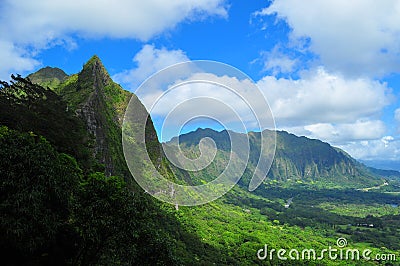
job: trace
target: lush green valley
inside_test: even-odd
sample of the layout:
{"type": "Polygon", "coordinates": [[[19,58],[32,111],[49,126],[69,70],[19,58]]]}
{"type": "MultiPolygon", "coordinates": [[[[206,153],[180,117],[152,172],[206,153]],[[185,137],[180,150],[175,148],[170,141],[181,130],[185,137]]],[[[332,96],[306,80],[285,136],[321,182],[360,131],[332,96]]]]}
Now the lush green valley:
{"type": "MultiPolygon", "coordinates": [[[[359,163],[344,152],[318,140],[312,140],[277,131],[277,147],[275,160],[265,181],[253,192],[248,192],[248,183],[255,167],[260,133],[251,132],[251,146],[250,163],[238,185],[216,201],[197,207],[174,206],[160,202],[146,193],[135,183],[126,165],[121,142],[121,125],[126,106],[132,96],[137,102],[137,112],[147,116],[147,111],[137,98],[114,83],[98,57],[94,56],[84,66],[81,72],[68,76],[58,68],[46,68],[25,78],[16,75],[10,83],[2,82],[0,90],[0,130],[1,222],[3,265],[252,265],[400,265],[400,180],[396,173],[370,169],[359,163]],[[331,259],[326,256],[322,259],[278,259],[276,252],[272,258],[260,259],[256,253],[267,244],[270,249],[315,249],[318,257],[320,250],[337,247],[337,238],[345,238],[348,242],[346,248],[362,250],[371,249],[371,259],[377,254],[387,254],[387,261],[331,259]]],[[[202,129],[179,137],[187,156],[198,157],[198,142],[206,136],[213,138],[219,148],[214,162],[200,174],[180,170],[168,163],[162,152],[151,119],[146,123],[146,143],[152,162],[158,166],[159,172],[182,184],[200,184],[212,180],[226,165],[230,145],[225,132],[202,129]]]]}

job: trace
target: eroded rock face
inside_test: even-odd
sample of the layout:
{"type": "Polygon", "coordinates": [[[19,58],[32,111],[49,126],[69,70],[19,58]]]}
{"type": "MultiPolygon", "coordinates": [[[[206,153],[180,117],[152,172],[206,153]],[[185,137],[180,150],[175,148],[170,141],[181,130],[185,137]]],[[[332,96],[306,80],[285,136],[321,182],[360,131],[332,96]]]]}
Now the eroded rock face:
{"type": "Polygon", "coordinates": [[[78,116],[84,120],[86,124],[88,132],[93,136],[95,140],[95,144],[93,148],[93,157],[98,159],[100,163],[105,165],[106,170],[106,174],[111,175],[112,173],[112,165],[110,159],[108,155],[108,146],[106,142],[106,135],[103,129],[103,118],[97,110],[101,109],[101,102],[98,93],[95,91],[89,98],[87,102],[79,109],[76,110],[78,116]]]}
{"type": "Polygon", "coordinates": [[[111,80],[103,65],[97,57],[94,57],[85,65],[78,78],[78,83],[81,82],[85,86],[91,86],[92,90],[87,99],[81,106],[82,107],[76,109],[76,114],[85,121],[88,132],[95,138],[95,144],[93,148],[93,155],[99,162],[105,166],[105,172],[108,176],[114,174],[114,169],[111,156],[109,150],[109,144],[107,140],[107,135],[104,129],[107,124],[106,112],[107,112],[104,94],[104,87],[108,85],[111,80]]]}
{"type": "MultiPolygon", "coordinates": [[[[124,158],[122,144],[122,127],[125,111],[131,99],[135,99],[134,103],[136,115],[148,117],[147,110],[135,95],[125,90],[118,84],[113,81],[97,56],[93,56],[83,67],[79,73],[70,75],[57,87],[57,91],[67,104],[67,109],[72,110],[84,123],[87,131],[91,137],[90,144],[92,151],[92,155],[96,162],[104,166],[95,165],[97,171],[104,171],[106,175],[114,175],[125,176],[127,179],[131,177],[124,158]]],[[[150,155],[154,163],[161,167],[161,156],[160,145],[154,127],[149,117],[146,127],[146,141],[150,150],[150,155]]]]}

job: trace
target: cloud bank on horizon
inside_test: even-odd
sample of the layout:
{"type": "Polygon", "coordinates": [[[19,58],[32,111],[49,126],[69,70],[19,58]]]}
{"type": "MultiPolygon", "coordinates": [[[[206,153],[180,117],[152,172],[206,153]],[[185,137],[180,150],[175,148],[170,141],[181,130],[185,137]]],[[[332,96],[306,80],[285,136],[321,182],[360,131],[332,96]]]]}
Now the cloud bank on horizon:
{"type": "MultiPolygon", "coordinates": [[[[119,40],[128,40],[137,48],[130,66],[114,67],[113,78],[133,92],[148,77],[155,72],[172,64],[194,59],[205,53],[203,44],[210,43],[216,47],[230,47],[235,53],[227,51],[218,58],[201,58],[222,61],[226,63],[234,62],[253,79],[269,101],[278,128],[300,135],[321,139],[341,148],[357,158],[367,160],[389,160],[400,163],[400,107],[398,98],[400,94],[400,0],[379,1],[365,0],[346,1],[342,0],[311,1],[277,0],[266,3],[262,2],[248,8],[237,8],[239,1],[210,0],[136,1],[123,0],[113,1],[61,1],[55,0],[18,1],[3,1],[0,5],[0,30],[6,33],[0,36],[0,79],[7,79],[10,73],[25,73],[40,68],[50,57],[63,56],[80,52],[86,39],[99,44],[110,41],[117,51],[119,40]],[[187,34],[193,27],[204,38],[201,43],[187,34]],[[227,28],[232,30],[226,40],[214,34],[226,34],[227,28]],[[251,55],[242,49],[241,42],[250,39],[245,44],[251,55]],[[237,43],[230,41],[231,34],[237,43]],[[64,47],[54,52],[55,47],[64,47]]],[[[196,92],[186,91],[184,97],[191,98],[196,92]]],[[[132,48],[125,48],[128,54],[132,54],[132,48]]]]}

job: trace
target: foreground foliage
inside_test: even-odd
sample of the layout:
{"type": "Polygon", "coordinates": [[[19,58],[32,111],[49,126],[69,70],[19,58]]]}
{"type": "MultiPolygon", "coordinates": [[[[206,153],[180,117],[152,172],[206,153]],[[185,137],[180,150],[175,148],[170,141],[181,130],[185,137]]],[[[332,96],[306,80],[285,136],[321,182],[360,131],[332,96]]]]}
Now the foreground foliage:
{"type": "Polygon", "coordinates": [[[5,257],[6,264],[45,263],[58,264],[67,262],[80,265],[87,265],[117,263],[155,263],[159,261],[173,263],[174,259],[168,248],[168,237],[147,221],[151,215],[151,208],[145,204],[146,200],[134,195],[121,178],[115,177],[105,177],[103,173],[94,173],[84,176],[73,157],[56,152],[46,140],[31,133],[19,133],[2,126],[0,130],[0,156],[4,159],[0,161],[1,191],[0,213],[2,213],[1,228],[2,235],[1,244],[5,257]],[[156,255],[152,250],[157,250],[156,255]]]}

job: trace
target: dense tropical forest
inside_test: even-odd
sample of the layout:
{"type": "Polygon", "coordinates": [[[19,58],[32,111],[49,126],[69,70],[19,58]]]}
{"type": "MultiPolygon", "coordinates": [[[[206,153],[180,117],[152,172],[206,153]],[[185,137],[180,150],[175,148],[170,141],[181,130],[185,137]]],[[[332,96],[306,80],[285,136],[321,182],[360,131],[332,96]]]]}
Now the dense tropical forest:
{"type": "MultiPolygon", "coordinates": [[[[382,171],[367,168],[342,151],[320,141],[278,132],[276,157],[266,181],[252,193],[247,190],[249,178],[254,167],[250,164],[243,178],[235,188],[216,201],[197,207],[178,207],[160,202],[146,193],[136,184],[126,166],[121,143],[121,123],[126,106],[133,95],[114,83],[98,57],[94,56],[83,67],[82,71],[69,76],[57,68],[45,68],[26,77],[13,76],[10,82],[2,81],[0,89],[0,121],[1,231],[2,265],[283,265],[398,265],[400,260],[400,174],[395,171],[382,171]],[[372,254],[393,254],[390,260],[331,260],[326,257],[321,260],[281,260],[276,257],[261,260],[256,253],[266,245],[275,249],[310,249],[321,250],[336,245],[337,238],[346,238],[349,249],[371,249],[372,254]]],[[[200,183],[212,179],[226,162],[228,148],[225,133],[211,130],[200,130],[184,135],[181,139],[187,153],[197,155],[199,140],[206,136],[212,137],[220,148],[214,165],[200,175],[177,170],[165,160],[150,118],[146,127],[146,144],[151,157],[161,173],[176,176],[178,182],[200,183]]],[[[259,140],[253,131],[251,146],[256,150],[259,140]]],[[[137,112],[148,113],[138,100],[137,112]]]]}

